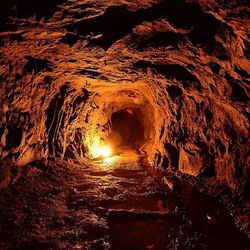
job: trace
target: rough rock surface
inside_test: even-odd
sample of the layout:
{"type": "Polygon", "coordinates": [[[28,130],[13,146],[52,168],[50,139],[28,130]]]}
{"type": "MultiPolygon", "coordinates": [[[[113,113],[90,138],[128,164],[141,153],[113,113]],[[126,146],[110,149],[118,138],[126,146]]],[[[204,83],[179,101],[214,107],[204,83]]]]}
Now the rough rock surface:
{"type": "Polygon", "coordinates": [[[11,163],[20,167],[36,160],[44,160],[50,157],[81,159],[88,156],[88,147],[94,132],[105,138],[108,132],[108,121],[112,113],[120,109],[131,107],[139,110],[145,115],[141,117],[149,143],[146,147],[151,165],[166,170],[170,168],[195,177],[205,191],[215,196],[225,192],[239,199],[243,210],[234,216],[245,232],[249,231],[250,168],[249,159],[249,119],[250,43],[249,8],[246,1],[208,1],[198,0],[162,1],[158,0],[128,1],[91,1],[34,1],[4,0],[0,12],[0,79],[1,83],[0,96],[0,128],[1,188],[6,187],[13,181],[7,165],[11,163]]]}
{"type": "MultiPolygon", "coordinates": [[[[14,185],[0,191],[0,230],[1,234],[0,249],[22,250],[31,249],[43,250],[94,249],[98,250],[119,249],[123,250],[132,249],[167,249],[171,250],[180,249],[225,249],[229,250],[242,249],[246,250],[250,242],[237,228],[232,217],[227,210],[212,198],[204,196],[189,185],[178,181],[178,195],[168,189],[164,190],[145,168],[144,164],[136,163],[131,159],[123,162],[118,161],[108,166],[101,163],[94,166],[87,166],[59,161],[52,161],[45,165],[40,162],[34,162],[26,166],[22,176],[14,185]]],[[[173,176],[163,178],[169,183],[173,181],[173,176]]]]}

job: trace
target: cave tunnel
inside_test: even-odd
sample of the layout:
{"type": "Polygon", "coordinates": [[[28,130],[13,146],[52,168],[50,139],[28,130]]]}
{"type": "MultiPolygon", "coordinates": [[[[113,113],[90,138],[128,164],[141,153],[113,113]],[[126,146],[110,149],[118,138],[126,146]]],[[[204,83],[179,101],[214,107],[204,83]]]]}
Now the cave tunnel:
{"type": "Polygon", "coordinates": [[[138,114],[139,110],[126,108],[128,109],[124,109],[117,111],[111,115],[111,132],[108,137],[108,139],[113,146],[122,148],[126,147],[129,147],[135,149],[139,149],[139,148],[146,140],[144,130],[144,126],[143,121],[139,118],[138,114]]]}
{"type": "Polygon", "coordinates": [[[149,87],[143,81],[135,87],[130,84],[124,83],[117,86],[112,86],[103,88],[101,87],[95,90],[100,94],[93,99],[98,108],[95,109],[91,108],[92,102],[90,99],[89,103],[89,107],[83,115],[88,117],[88,126],[86,129],[84,145],[86,145],[88,158],[96,160],[105,158],[100,151],[106,152],[111,151],[110,156],[126,155],[131,154],[137,155],[139,160],[140,156],[144,158],[151,164],[154,160],[155,149],[157,146],[155,143],[160,132],[154,127],[163,123],[163,116],[159,115],[163,112],[158,107],[153,105],[155,97],[153,96],[149,87]]]}
{"type": "Polygon", "coordinates": [[[0,250],[146,250],[218,249],[237,250],[250,250],[250,164],[249,151],[250,145],[249,112],[250,52],[249,7],[246,0],[219,1],[211,0],[52,0],[1,0],[0,11],[0,233],[0,250]]]}

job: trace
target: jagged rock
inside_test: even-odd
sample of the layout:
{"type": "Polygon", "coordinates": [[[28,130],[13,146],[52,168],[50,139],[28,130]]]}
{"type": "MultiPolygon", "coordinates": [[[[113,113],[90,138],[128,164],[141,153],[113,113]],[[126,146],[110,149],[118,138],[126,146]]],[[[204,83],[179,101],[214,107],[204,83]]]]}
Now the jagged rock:
{"type": "MultiPolygon", "coordinates": [[[[210,190],[210,195],[217,195],[217,191],[223,186],[229,189],[235,196],[249,199],[250,168],[249,161],[249,117],[250,45],[248,24],[249,12],[247,1],[160,0],[130,1],[89,1],[85,3],[74,0],[70,1],[58,1],[4,0],[0,10],[0,85],[0,159],[20,167],[24,166],[36,160],[57,158],[65,160],[88,161],[90,157],[89,147],[95,134],[100,140],[109,139],[112,116],[120,112],[134,115],[139,121],[137,142],[142,150],[146,152],[150,164],[163,170],[172,169],[201,179],[205,190],[210,190]]],[[[9,185],[8,169],[4,169],[2,175],[1,188],[9,185]]],[[[128,127],[126,134],[135,132],[128,127]]]]}
{"type": "Polygon", "coordinates": [[[199,155],[199,150],[197,147],[193,147],[193,145],[191,145],[191,148],[189,145],[188,149],[181,148],[180,152],[179,161],[179,169],[182,173],[189,174],[194,176],[198,176],[201,172],[203,166],[202,163],[202,159],[199,155]]]}

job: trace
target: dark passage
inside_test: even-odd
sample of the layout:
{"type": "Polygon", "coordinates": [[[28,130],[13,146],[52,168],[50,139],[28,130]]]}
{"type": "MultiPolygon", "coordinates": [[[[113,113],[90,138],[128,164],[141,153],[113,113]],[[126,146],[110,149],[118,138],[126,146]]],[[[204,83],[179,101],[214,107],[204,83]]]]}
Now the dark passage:
{"type": "Polygon", "coordinates": [[[138,110],[134,109],[122,109],[112,114],[111,120],[112,126],[112,130],[109,136],[109,138],[112,144],[119,147],[126,147],[135,148],[139,146],[146,141],[144,134],[144,128],[143,123],[139,118],[138,110]]]}

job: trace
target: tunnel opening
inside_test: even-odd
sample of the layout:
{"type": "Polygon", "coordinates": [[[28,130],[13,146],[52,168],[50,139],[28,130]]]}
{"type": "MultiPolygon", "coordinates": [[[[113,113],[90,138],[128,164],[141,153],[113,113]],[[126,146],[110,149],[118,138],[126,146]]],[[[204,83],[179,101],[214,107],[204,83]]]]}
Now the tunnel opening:
{"type": "Polygon", "coordinates": [[[117,86],[117,89],[111,88],[100,89],[99,95],[87,102],[88,107],[83,115],[88,117],[88,127],[85,132],[84,141],[86,148],[86,159],[92,161],[103,161],[113,163],[119,161],[144,161],[153,164],[154,160],[154,152],[158,146],[156,142],[159,137],[156,127],[162,123],[161,116],[158,115],[162,112],[158,108],[153,105],[154,101],[154,97],[144,82],[131,91],[131,84],[124,84],[122,86],[117,86]]]}
{"type": "Polygon", "coordinates": [[[129,149],[136,150],[137,153],[140,153],[140,150],[147,140],[145,133],[144,121],[142,119],[142,115],[140,110],[135,108],[131,109],[132,108],[127,108],[116,111],[112,114],[110,119],[111,125],[111,131],[108,137],[109,145],[110,143],[114,149],[115,147],[117,152],[124,152],[129,149]]]}

